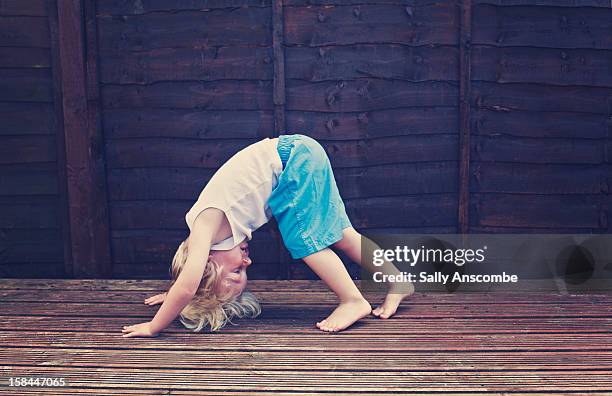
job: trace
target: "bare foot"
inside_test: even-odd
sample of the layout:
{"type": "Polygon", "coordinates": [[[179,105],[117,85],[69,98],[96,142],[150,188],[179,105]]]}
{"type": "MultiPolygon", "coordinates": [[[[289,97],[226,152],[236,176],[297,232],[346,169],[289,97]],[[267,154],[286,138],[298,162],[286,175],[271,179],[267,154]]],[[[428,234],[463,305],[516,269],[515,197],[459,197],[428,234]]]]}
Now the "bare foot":
{"type": "Polygon", "coordinates": [[[368,315],[371,311],[371,305],[364,299],[359,299],[341,303],[340,303],[336,309],[325,319],[320,322],[317,322],[316,325],[320,330],[330,332],[337,332],[345,329],[360,319],[368,315]]]}
{"type": "Polygon", "coordinates": [[[402,291],[401,292],[391,289],[388,293],[382,305],[381,305],[372,311],[372,314],[382,319],[386,319],[394,315],[398,307],[402,300],[414,293],[414,286],[410,283],[408,287],[404,284],[398,289],[402,291]]]}

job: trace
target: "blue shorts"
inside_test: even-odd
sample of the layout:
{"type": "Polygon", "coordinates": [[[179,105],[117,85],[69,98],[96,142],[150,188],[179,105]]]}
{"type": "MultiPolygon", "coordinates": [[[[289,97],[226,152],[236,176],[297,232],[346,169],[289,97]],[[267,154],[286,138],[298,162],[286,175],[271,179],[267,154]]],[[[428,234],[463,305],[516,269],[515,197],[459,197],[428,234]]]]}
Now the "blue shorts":
{"type": "Polygon", "coordinates": [[[352,226],[346,212],[336,184],[330,162],[325,151],[317,141],[306,135],[280,135],[277,148],[283,165],[283,170],[279,177],[277,185],[272,191],[268,204],[278,224],[285,245],[294,259],[299,259],[319,251],[342,239],[344,229],[352,226]]]}

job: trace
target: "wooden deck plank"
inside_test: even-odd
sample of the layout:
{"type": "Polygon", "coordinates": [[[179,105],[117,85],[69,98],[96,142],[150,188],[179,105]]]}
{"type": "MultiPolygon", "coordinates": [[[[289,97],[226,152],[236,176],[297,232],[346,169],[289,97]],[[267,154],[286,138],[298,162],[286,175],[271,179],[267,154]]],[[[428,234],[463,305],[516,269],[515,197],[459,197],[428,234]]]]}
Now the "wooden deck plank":
{"type": "Polygon", "coordinates": [[[221,332],[204,334],[178,333],[171,333],[155,338],[122,338],[118,332],[110,333],[106,332],[34,331],[19,331],[5,330],[0,333],[0,347],[41,347],[70,348],[76,345],[80,347],[112,349],[158,349],[179,351],[204,349],[222,351],[391,351],[411,352],[416,351],[496,351],[605,350],[612,349],[612,338],[609,333],[559,334],[552,336],[548,334],[488,334],[484,335],[472,334],[443,335],[413,334],[385,334],[384,325],[372,327],[372,335],[354,334],[349,331],[340,333],[328,334],[314,331],[310,334],[252,334],[248,333],[226,334],[221,332]]]}
{"type": "MultiPolygon", "coordinates": [[[[446,305],[442,304],[422,305],[411,305],[405,301],[396,314],[396,318],[404,319],[417,317],[424,318],[463,318],[536,317],[612,317],[612,304],[528,304],[484,304],[446,305]]],[[[138,302],[130,303],[84,303],[12,302],[12,303],[0,305],[0,315],[23,315],[24,311],[30,315],[65,316],[67,312],[76,317],[83,316],[141,318],[153,317],[157,309],[138,302]]],[[[300,305],[280,305],[267,303],[262,305],[262,318],[310,318],[317,320],[324,316],[328,316],[335,306],[334,304],[300,305]]]]}
{"type": "Polygon", "coordinates": [[[92,349],[84,347],[75,349],[56,348],[24,347],[0,349],[0,361],[9,362],[13,366],[96,367],[120,367],[195,369],[204,367],[220,369],[263,370],[319,370],[323,367],[333,367],[333,370],[348,371],[360,367],[366,360],[371,371],[392,371],[421,370],[425,368],[430,371],[496,371],[505,370],[514,371],[537,370],[541,371],[558,370],[612,370],[612,351],[544,351],[482,352],[460,353],[454,352],[406,353],[390,351],[383,353],[368,351],[341,351],[332,353],[315,351],[311,351],[307,354],[297,354],[293,351],[230,351],[220,355],[217,351],[197,350],[181,351],[179,360],[174,350],[157,350],[152,354],[150,350],[119,350],[92,349]]]}
{"type": "MultiPolygon", "coordinates": [[[[612,317],[598,317],[522,318],[420,318],[401,319],[393,318],[382,323],[376,317],[367,317],[360,321],[361,325],[352,327],[349,331],[354,334],[371,334],[374,328],[387,334],[401,333],[406,334],[440,334],[539,333],[565,333],[612,332],[612,317]]],[[[0,316],[0,330],[37,330],[44,329],[48,331],[102,331],[115,332],[131,320],[125,318],[105,317],[37,316],[24,316],[0,316]],[[90,326],[95,322],[95,328],[90,326]]],[[[268,319],[260,318],[236,320],[236,325],[229,325],[222,329],[223,333],[262,333],[295,334],[318,332],[312,319],[304,318],[276,318],[268,319]]],[[[163,333],[189,332],[176,320],[163,333]]]]}
{"type": "MultiPolygon", "coordinates": [[[[58,395],[71,394],[69,395],[94,394],[98,396],[135,395],[162,395],[185,396],[202,395],[202,391],[155,389],[99,388],[47,388],[43,389],[29,388],[23,388],[19,390],[20,395],[58,395]]],[[[544,392],[531,391],[527,393],[517,392],[510,393],[513,396],[531,396],[535,395],[560,396],[566,396],[570,394],[573,396],[610,396],[609,392],[553,392],[542,391],[544,392]]],[[[274,396],[303,396],[329,394],[320,392],[304,390],[306,391],[274,392],[274,396]]],[[[254,394],[237,391],[215,391],[207,390],[206,395],[213,396],[243,396],[246,394],[254,394]]],[[[442,393],[434,392],[428,392],[424,393],[420,392],[396,390],[390,393],[380,393],[384,394],[420,396],[429,396],[442,393]]],[[[478,391],[477,395],[488,395],[509,396],[508,392],[494,392],[478,391]]],[[[367,395],[372,393],[348,392],[333,392],[334,396],[359,395],[367,395]]],[[[7,395],[14,396],[15,392],[14,388],[4,388],[0,387],[0,395],[7,395]]],[[[474,396],[475,393],[452,392],[452,396],[474,396]]],[[[268,394],[264,392],[257,394],[268,394]]]]}
{"type": "MultiPolygon", "coordinates": [[[[420,305],[443,304],[462,305],[467,303],[488,304],[544,304],[548,303],[561,304],[587,303],[592,304],[612,304],[612,293],[602,294],[581,294],[567,295],[542,292],[528,292],[522,293],[498,292],[496,293],[459,293],[455,294],[447,293],[414,293],[406,302],[411,305],[420,305]]],[[[0,288],[0,301],[7,302],[51,302],[74,303],[87,302],[94,303],[140,303],[153,294],[164,292],[163,288],[157,291],[119,290],[98,291],[80,290],[38,290],[34,291],[30,289],[22,290],[0,288]]],[[[337,297],[330,291],[304,291],[286,290],[274,292],[253,290],[256,296],[261,303],[309,305],[322,303],[333,304],[337,302],[337,297]]],[[[365,292],[364,295],[372,301],[382,301],[386,293],[379,293],[365,292]]]]}
{"type": "Polygon", "coordinates": [[[422,371],[385,372],[361,370],[357,372],[330,371],[325,370],[305,372],[288,369],[281,371],[269,371],[217,370],[205,368],[193,370],[158,369],[154,371],[134,368],[105,368],[67,369],[63,367],[30,367],[0,366],[0,374],[4,377],[24,376],[31,377],[63,377],[69,386],[88,387],[98,386],[124,388],[153,389],[165,388],[208,391],[235,390],[238,383],[241,391],[289,391],[293,390],[312,391],[313,387],[328,391],[381,393],[402,390],[441,392],[448,391],[450,386],[455,391],[471,392],[486,391],[546,391],[550,392],[591,390],[598,391],[612,391],[612,370],[586,371],[548,371],[544,373],[528,371],[518,372],[459,372],[447,371],[442,373],[422,371]],[[248,382],[244,379],[248,373],[248,382]],[[385,377],[388,381],[380,381],[385,377]]]}
{"type": "MultiPolygon", "coordinates": [[[[151,291],[156,292],[167,290],[170,282],[166,280],[127,280],[93,279],[66,280],[52,279],[3,279],[0,283],[0,289],[38,290],[45,289],[68,290],[92,290],[96,291],[121,290],[151,291]]],[[[250,280],[249,289],[255,292],[269,291],[273,292],[288,291],[301,292],[326,291],[330,290],[320,281],[314,280],[271,281],[267,280],[250,280]]],[[[513,293],[536,292],[543,292],[563,293],[558,288],[554,280],[548,279],[521,279],[518,284],[491,284],[491,290],[513,293]]],[[[608,294],[612,292],[612,279],[602,279],[598,280],[589,280],[585,288],[568,286],[570,294],[608,294]]],[[[466,289],[459,294],[487,292],[486,287],[481,285],[474,291],[469,291],[466,284],[466,289]]],[[[362,282],[358,280],[354,283],[363,289],[362,282]]],[[[418,285],[427,291],[423,285],[418,285]]]]}

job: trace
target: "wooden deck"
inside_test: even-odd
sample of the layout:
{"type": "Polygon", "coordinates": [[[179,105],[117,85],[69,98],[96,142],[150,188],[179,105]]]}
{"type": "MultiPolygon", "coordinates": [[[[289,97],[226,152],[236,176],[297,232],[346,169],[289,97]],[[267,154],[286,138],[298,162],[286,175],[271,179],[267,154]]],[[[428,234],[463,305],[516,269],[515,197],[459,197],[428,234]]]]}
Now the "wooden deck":
{"type": "Polygon", "coordinates": [[[214,334],[189,332],[176,323],[159,337],[151,339],[121,338],[121,326],[151,319],[157,308],[142,304],[145,297],[164,290],[165,281],[0,280],[0,395],[54,394],[192,395],[221,393],[242,395],[256,392],[288,394],[334,393],[389,394],[409,393],[498,394],[612,394],[612,292],[600,291],[591,294],[565,295],[553,292],[512,292],[444,294],[416,293],[400,310],[395,318],[385,321],[369,317],[342,333],[328,334],[318,331],[313,324],[330,312],[335,300],[319,281],[253,281],[250,288],[262,301],[263,313],[258,319],[241,321],[214,334]],[[15,389],[8,386],[10,377],[42,377],[65,378],[66,387],[31,387],[15,389]]]}

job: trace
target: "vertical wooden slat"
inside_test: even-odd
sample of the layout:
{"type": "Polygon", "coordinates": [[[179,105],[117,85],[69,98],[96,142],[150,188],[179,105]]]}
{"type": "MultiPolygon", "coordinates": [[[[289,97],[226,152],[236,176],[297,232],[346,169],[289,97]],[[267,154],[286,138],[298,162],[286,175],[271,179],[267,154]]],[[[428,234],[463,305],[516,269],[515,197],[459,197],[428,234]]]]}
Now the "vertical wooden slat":
{"type": "Polygon", "coordinates": [[[468,231],[469,225],[469,197],[470,161],[470,108],[471,56],[471,0],[463,0],[459,2],[460,14],[460,27],[459,72],[460,85],[459,96],[459,152],[459,191],[458,214],[458,232],[465,235],[468,231]]]}
{"type": "Polygon", "coordinates": [[[111,273],[110,245],[105,176],[103,162],[103,144],[99,122],[97,92],[93,87],[97,85],[97,79],[95,61],[95,48],[84,47],[93,41],[89,25],[86,30],[91,34],[85,39],[84,12],[81,1],[77,0],[63,0],[57,2],[59,50],[60,55],[67,182],[73,272],[75,277],[110,277],[111,273]]]}
{"type": "Polygon", "coordinates": [[[95,185],[93,190],[100,194],[96,198],[100,209],[93,212],[100,233],[103,233],[105,245],[98,247],[101,249],[96,270],[101,277],[112,277],[112,256],[110,238],[110,215],[108,209],[108,197],[107,190],[105,144],[102,123],[98,68],[98,59],[96,5],[96,0],[84,0],[85,44],[86,85],[89,133],[91,137],[91,147],[95,185]]]}
{"type": "MultiPolygon", "coordinates": [[[[612,152],[612,94],[607,99],[607,112],[608,128],[606,128],[606,137],[604,151],[604,155],[605,163],[603,164],[604,168],[603,172],[604,176],[601,182],[601,198],[603,202],[600,209],[600,222],[603,223],[604,233],[612,233],[611,208],[612,210],[612,187],[610,182],[612,181],[612,158],[609,157],[609,153],[612,152]]],[[[612,8],[612,0],[610,7],[612,8]]]]}
{"type": "MultiPolygon", "coordinates": [[[[283,0],[273,0],[273,30],[272,34],[274,64],[273,81],[274,125],[274,136],[278,136],[286,132],[285,109],[285,100],[286,96],[285,87],[285,73],[284,50],[283,46],[284,38],[284,29],[283,0]]],[[[277,229],[275,232],[279,242],[279,256],[277,272],[277,279],[289,279],[290,266],[288,265],[290,258],[284,246],[280,234],[277,229]]]]}
{"type": "Polygon", "coordinates": [[[273,0],[273,43],[274,67],[273,84],[274,122],[275,136],[278,136],[284,132],[285,128],[285,80],[284,59],[283,38],[284,34],[283,9],[283,4],[282,0],[273,0]]]}
{"type": "Polygon", "coordinates": [[[59,47],[58,17],[56,0],[46,0],[46,7],[49,21],[51,65],[52,69],[54,100],[54,129],[56,133],[57,160],[58,178],[58,189],[59,197],[58,201],[60,217],[60,225],[62,234],[64,265],[64,271],[67,277],[73,277],[73,269],[70,230],[70,225],[68,205],[66,171],[65,142],[63,128],[62,99],[62,86],[59,47]]]}

